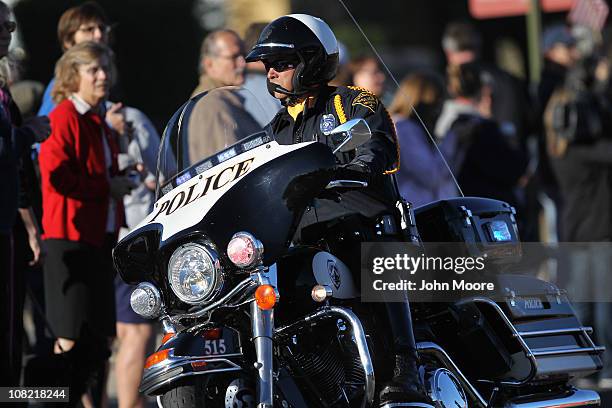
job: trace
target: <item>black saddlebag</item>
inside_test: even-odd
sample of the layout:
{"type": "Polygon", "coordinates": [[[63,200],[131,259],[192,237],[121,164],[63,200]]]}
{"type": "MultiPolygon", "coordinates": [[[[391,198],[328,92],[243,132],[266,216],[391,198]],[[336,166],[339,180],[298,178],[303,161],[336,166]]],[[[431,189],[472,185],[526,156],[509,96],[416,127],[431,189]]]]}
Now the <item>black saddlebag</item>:
{"type": "Polygon", "coordinates": [[[515,216],[515,209],[505,202],[490,199],[471,197],[449,199],[438,201],[419,207],[414,210],[418,232],[422,241],[426,243],[463,243],[463,255],[474,257],[486,256],[489,264],[502,264],[513,263],[521,259],[521,246],[515,216]]]}
{"type": "Polygon", "coordinates": [[[602,367],[601,356],[605,348],[596,346],[590,338],[591,328],[582,326],[575,313],[565,293],[552,284],[530,276],[516,275],[501,275],[494,277],[499,294],[495,299],[476,297],[464,299],[449,306],[447,312],[430,317],[429,322],[435,333],[451,351],[462,367],[467,367],[467,374],[477,380],[492,380],[508,386],[554,382],[587,375],[594,372],[602,367]]]}

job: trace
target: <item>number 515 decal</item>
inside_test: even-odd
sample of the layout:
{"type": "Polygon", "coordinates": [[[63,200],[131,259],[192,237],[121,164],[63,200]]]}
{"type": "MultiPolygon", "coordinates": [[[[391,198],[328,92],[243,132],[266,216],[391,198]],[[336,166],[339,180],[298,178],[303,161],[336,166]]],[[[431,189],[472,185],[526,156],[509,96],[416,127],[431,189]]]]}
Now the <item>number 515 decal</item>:
{"type": "Polygon", "coordinates": [[[226,352],[226,348],[225,341],[224,339],[220,339],[216,340],[205,340],[204,351],[204,355],[216,355],[223,354],[226,352]]]}

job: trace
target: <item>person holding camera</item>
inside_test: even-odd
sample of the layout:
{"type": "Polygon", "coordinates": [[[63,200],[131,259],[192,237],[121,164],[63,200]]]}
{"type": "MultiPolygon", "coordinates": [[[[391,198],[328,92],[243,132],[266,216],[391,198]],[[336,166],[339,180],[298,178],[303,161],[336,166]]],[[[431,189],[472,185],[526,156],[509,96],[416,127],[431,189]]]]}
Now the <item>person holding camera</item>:
{"type": "MultiPolygon", "coordinates": [[[[573,247],[563,265],[568,265],[568,291],[575,301],[574,305],[583,323],[594,327],[597,341],[601,346],[612,347],[612,305],[609,298],[612,288],[612,277],[608,266],[612,264],[612,189],[612,100],[609,89],[608,80],[605,76],[607,61],[594,57],[585,57],[569,72],[564,85],[553,93],[544,113],[547,152],[550,157],[553,171],[558,181],[563,202],[561,242],[590,243],[585,246],[573,247]]],[[[607,353],[604,357],[604,366],[601,372],[599,386],[612,389],[612,358],[607,353]]]]}

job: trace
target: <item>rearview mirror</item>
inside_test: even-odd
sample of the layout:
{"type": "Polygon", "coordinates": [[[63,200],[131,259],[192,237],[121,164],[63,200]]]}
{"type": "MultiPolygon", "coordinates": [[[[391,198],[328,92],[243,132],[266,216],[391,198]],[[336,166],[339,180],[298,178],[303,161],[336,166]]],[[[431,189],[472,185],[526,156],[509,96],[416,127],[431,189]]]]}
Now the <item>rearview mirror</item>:
{"type": "Polygon", "coordinates": [[[366,121],[362,118],[353,119],[337,127],[330,132],[333,147],[333,153],[351,151],[368,141],[371,136],[371,131],[366,121]]]}

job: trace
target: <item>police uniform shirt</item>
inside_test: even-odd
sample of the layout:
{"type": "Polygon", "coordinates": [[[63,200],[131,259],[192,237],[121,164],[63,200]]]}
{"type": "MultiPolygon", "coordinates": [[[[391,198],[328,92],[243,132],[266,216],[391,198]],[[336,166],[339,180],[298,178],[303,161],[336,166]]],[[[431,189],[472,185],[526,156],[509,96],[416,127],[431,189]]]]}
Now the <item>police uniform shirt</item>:
{"type": "Polygon", "coordinates": [[[303,109],[294,119],[286,107],[277,113],[270,125],[276,140],[279,144],[291,144],[310,141],[318,141],[331,146],[330,132],[336,127],[349,120],[359,118],[365,119],[373,133],[370,140],[357,148],[354,156],[338,155],[340,163],[344,164],[353,159],[366,163],[373,174],[382,174],[387,170],[392,169],[397,160],[397,147],[394,126],[389,115],[384,107],[373,94],[363,89],[343,87],[335,87],[325,86],[312,102],[307,100],[303,109]]]}

